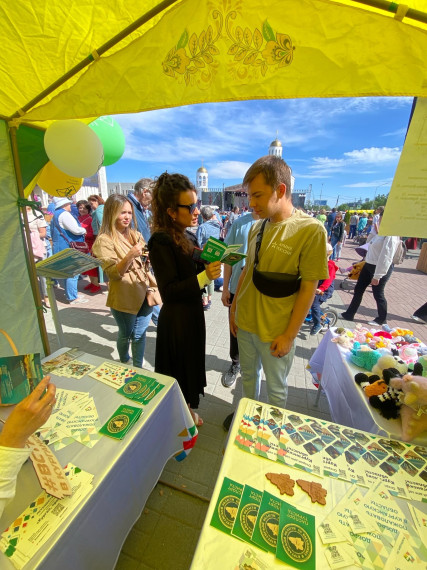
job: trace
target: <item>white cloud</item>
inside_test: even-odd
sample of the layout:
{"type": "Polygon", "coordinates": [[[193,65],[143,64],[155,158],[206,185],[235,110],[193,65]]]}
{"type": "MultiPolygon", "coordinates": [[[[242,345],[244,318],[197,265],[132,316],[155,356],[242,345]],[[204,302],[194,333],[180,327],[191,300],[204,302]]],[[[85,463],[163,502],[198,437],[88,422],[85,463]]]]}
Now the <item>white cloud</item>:
{"type": "Polygon", "coordinates": [[[209,176],[225,179],[243,179],[246,172],[251,165],[251,163],[236,161],[222,161],[215,164],[209,168],[209,176]]]}
{"type": "Polygon", "coordinates": [[[349,184],[343,184],[343,187],[352,188],[370,188],[385,187],[382,189],[387,190],[386,186],[391,186],[392,182],[392,181],[391,177],[390,179],[386,181],[382,180],[377,180],[366,182],[360,182],[349,184]]]}
{"type": "Polygon", "coordinates": [[[373,147],[369,148],[359,149],[343,153],[342,158],[316,157],[313,158],[313,164],[308,167],[315,174],[336,173],[355,169],[359,170],[362,165],[378,166],[389,163],[396,163],[399,159],[401,150],[397,147],[392,148],[388,147],[377,148],[379,147],[373,147]]]}

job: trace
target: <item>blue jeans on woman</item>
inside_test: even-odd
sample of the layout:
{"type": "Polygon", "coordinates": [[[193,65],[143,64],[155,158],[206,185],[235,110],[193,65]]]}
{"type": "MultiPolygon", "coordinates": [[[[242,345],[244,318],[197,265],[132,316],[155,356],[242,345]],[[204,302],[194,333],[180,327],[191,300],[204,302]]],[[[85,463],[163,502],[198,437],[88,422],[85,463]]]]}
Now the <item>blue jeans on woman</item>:
{"type": "Polygon", "coordinates": [[[146,336],[146,331],[149,325],[151,319],[153,308],[149,306],[145,299],[137,315],[116,310],[111,308],[111,311],[115,319],[119,329],[117,343],[117,347],[121,363],[126,363],[130,360],[129,349],[129,344],[131,343],[132,356],[133,360],[133,366],[138,367],[142,367],[145,348],[146,336]]]}
{"type": "Polygon", "coordinates": [[[331,236],[331,246],[333,247],[333,251],[331,256],[331,260],[333,260],[337,259],[338,256],[337,255],[336,246],[338,242],[338,237],[336,237],[333,233],[331,236]]]}

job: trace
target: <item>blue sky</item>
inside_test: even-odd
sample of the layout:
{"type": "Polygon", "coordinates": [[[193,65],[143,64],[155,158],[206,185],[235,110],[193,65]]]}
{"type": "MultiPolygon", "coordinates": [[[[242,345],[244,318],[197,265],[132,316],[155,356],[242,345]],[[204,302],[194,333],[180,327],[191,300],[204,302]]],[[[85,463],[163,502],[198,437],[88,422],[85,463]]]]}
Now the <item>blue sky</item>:
{"type": "Polygon", "coordinates": [[[124,131],[126,142],[125,154],[119,162],[107,168],[107,182],[134,182],[142,177],[156,177],[163,171],[184,173],[195,183],[196,172],[203,162],[209,173],[209,188],[216,188],[240,183],[247,169],[254,160],[268,153],[269,144],[276,138],[276,129],[283,146],[283,157],[291,167],[295,178],[295,190],[304,190],[312,185],[312,199],[327,199],[329,205],[368,198],[380,193],[388,193],[402,148],[412,105],[412,98],[387,98],[267,100],[206,104],[166,109],[137,114],[114,116],[124,131]]]}

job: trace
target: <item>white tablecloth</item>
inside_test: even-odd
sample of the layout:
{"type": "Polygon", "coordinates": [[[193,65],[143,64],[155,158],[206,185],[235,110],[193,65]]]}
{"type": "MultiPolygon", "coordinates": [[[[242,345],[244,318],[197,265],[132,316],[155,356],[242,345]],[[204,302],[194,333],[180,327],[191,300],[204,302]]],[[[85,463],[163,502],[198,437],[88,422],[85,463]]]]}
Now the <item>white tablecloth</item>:
{"type": "MultiPolygon", "coordinates": [[[[372,433],[387,436],[393,439],[401,440],[401,419],[386,420],[369,403],[361,388],[356,383],[354,378],[357,373],[366,371],[347,361],[346,352],[340,345],[331,341],[335,329],[330,329],[325,335],[309,362],[310,372],[316,377],[321,379],[321,387],[327,396],[333,421],[337,423],[372,433]]],[[[414,442],[427,446],[427,432],[424,436],[417,438],[414,442]]]]}
{"type": "MultiPolygon", "coordinates": [[[[55,453],[62,465],[69,462],[94,475],[93,490],[85,501],[61,527],[26,568],[49,570],[104,570],[113,569],[127,535],[138,518],[167,461],[173,456],[184,452],[184,441],[187,447],[191,437],[186,429],[195,426],[180,389],[175,379],[148,371],[144,372],[166,386],[149,404],[143,407],[145,413],[121,442],[104,436],[93,448],[88,448],[77,442],[55,453]]],[[[116,393],[115,389],[87,376],[80,380],[51,376],[54,383],[61,388],[90,392],[95,401],[102,425],[121,404],[138,405],[116,393]]],[[[0,521],[0,529],[5,529],[42,491],[31,463],[29,460],[19,472],[16,497],[6,508],[0,521]]],[[[84,353],[77,359],[98,366],[106,359],[84,353]]],[[[0,569],[14,568],[10,561],[0,552],[0,569]]],[[[5,418],[10,410],[2,407],[0,417],[5,418]]]]}

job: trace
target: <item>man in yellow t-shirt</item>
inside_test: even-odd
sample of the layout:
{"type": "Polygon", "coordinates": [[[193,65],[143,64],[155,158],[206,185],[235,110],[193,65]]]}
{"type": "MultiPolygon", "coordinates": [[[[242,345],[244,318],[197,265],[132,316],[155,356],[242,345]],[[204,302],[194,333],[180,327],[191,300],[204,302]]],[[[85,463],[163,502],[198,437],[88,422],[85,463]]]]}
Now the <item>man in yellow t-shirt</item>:
{"type": "Polygon", "coordinates": [[[265,372],[269,404],[285,408],[287,397],[287,376],[290,370],[295,349],[294,341],[312,303],[319,280],[328,278],[326,247],[327,238],[325,229],[321,222],[294,208],[291,199],[291,169],[281,158],[274,156],[264,156],[256,161],[248,170],[243,181],[243,186],[247,189],[251,208],[262,218],[252,226],[248,240],[248,257],[240,278],[230,312],[230,327],[233,334],[237,335],[238,340],[244,395],[250,398],[259,399],[261,374],[261,366],[265,372]],[[257,271],[284,273],[302,277],[298,291],[288,296],[272,297],[260,292],[254,284],[253,275],[256,239],[265,218],[267,219],[258,256],[259,260],[257,271]]]}

